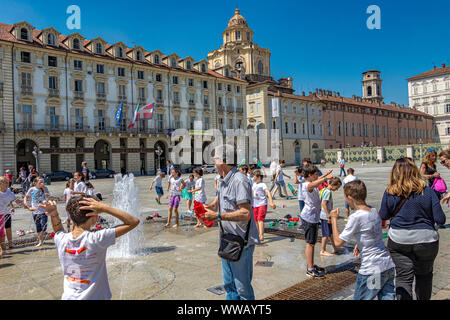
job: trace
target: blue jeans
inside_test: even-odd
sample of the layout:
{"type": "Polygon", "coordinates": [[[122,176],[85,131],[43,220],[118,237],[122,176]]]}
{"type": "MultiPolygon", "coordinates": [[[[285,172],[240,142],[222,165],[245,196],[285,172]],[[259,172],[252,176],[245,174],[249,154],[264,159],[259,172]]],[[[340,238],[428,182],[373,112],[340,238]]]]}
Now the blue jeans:
{"type": "Polygon", "coordinates": [[[226,300],[255,300],[254,292],[251,284],[253,271],[253,254],[255,246],[254,245],[250,245],[243,250],[240,260],[235,262],[230,262],[222,258],[222,275],[224,288],[226,292],[226,300]]]}
{"type": "Polygon", "coordinates": [[[386,270],[380,274],[364,275],[358,274],[355,285],[354,296],[354,300],[373,300],[377,296],[379,300],[395,300],[395,288],[394,284],[395,272],[395,267],[390,269],[386,270]],[[368,285],[368,280],[370,285],[370,289],[368,285]]]}
{"type": "Polygon", "coordinates": [[[346,175],[346,173],[344,167],[340,167],[340,171],[339,176],[343,175],[341,174],[343,173],[345,177],[346,175]]]}

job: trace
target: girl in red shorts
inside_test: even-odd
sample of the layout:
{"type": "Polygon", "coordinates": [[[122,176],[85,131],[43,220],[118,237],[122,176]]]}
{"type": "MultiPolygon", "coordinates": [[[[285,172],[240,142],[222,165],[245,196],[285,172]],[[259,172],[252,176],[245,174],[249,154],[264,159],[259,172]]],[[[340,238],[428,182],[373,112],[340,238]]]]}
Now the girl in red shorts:
{"type": "Polygon", "coordinates": [[[263,178],[263,175],[259,169],[254,172],[254,182],[252,186],[253,202],[253,210],[255,219],[259,233],[260,241],[263,242],[264,240],[264,221],[266,216],[267,208],[267,199],[269,199],[271,208],[275,209],[276,207],[273,201],[272,196],[270,192],[265,183],[262,182],[263,178]]]}

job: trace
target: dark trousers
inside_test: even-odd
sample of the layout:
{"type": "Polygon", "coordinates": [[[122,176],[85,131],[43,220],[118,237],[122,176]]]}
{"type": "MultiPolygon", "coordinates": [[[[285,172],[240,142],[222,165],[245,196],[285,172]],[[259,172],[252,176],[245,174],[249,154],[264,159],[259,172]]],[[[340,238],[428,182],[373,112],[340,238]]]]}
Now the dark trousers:
{"type": "Polygon", "coordinates": [[[439,241],[429,243],[409,244],[399,244],[389,239],[388,242],[388,250],[395,264],[396,276],[396,300],[412,300],[412,286],[415,277],[415,286],[414,290],[418,300],[428,300],[431,298],[433,273],[433,265],[439,249],[439,241]]]}

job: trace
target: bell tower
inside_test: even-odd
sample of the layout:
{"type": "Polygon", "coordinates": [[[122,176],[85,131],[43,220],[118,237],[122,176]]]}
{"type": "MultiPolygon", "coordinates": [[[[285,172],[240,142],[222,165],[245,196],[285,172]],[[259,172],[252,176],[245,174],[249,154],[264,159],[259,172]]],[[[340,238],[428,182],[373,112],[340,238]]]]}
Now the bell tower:
{"type": "Polygon", "coordinates": [[[208,55],[209,68],[225,75],[227,69],[231,69],[235,76],[247,79],[249,75],[255,75],[259,78],[265,80],[270,78],[270,50],[258,46],[253,40],[254,32],[249,27],[246,19],[241,14],[239,9],[235,9],[234,15],[229,21],[226,29],[222,34],[223,43],[219,49],[209,52],[208,55]]]}
{"type": "Polygon", "coordinates": [[[383,102],[382,91],[382,82],[380,74],[380,71],[374,70],[369,70],[363,73],[362,87],[363,91],[363,98],[373,100],[379,102],[383,102]]]}

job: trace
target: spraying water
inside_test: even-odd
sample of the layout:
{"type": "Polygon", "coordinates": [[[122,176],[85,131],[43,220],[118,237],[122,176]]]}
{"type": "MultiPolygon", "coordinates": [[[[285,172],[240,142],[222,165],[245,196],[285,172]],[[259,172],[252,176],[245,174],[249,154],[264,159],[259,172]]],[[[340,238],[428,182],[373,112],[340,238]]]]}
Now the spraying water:
{"type": "MultiPolygon", "coordinates": [[[[116,244],[108,250],[108,258],[120,258],[125,259],[132,258],[139,254],[141,245],[145,242],[141,224],[143,220],[140,215],[139,204],[139,191],[135,184],[135,178],[131,173],[123,176],[117,173],[114,177],[115,181],[113,192],[113,199],[112,206],[137,217],[141,222],[135,229],[116,240],[116,244]]],[[[123,223],[119,220],[114,218],[114,226],[123,223]]]]}

